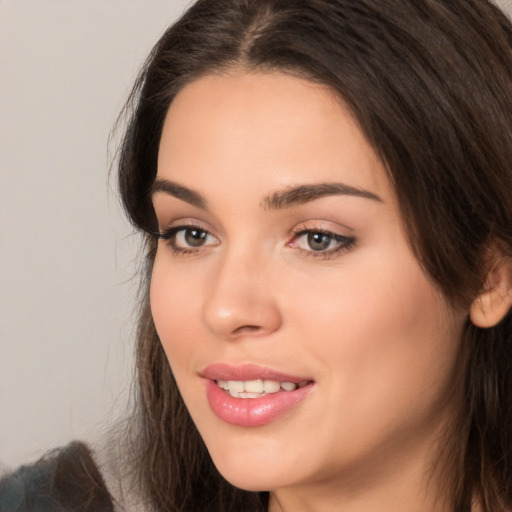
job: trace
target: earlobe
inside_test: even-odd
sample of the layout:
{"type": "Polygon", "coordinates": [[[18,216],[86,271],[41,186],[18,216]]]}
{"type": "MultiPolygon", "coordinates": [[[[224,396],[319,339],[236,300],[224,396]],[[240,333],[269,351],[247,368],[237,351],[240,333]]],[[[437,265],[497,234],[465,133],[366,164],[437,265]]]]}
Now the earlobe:
{"type": "MultiPolygon", "coordinates": [[[[504,256],[499,250],[499,260],[495,257],[494,262],[488,274],[483,289],[474,300],[470,307],[469,313],[469,317],[472,323],[477,327],[486,328],[492,327],[498,324],[505,316],[512,307],[512,258],[504,256]]],[[[495,256],[498,256],[498,251],[496,250],[495,256]]]]}

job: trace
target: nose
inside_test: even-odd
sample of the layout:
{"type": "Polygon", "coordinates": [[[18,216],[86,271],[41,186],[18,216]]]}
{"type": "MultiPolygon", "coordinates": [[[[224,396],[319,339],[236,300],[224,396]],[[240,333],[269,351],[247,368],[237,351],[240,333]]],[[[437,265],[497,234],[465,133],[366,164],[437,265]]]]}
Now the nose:
{"type": "Polygon", "coordinates": [[[271,276],[272,274],[262,260],[238,254],[224,258],[212,272],[213,276],[208,290],[204,298],[203,309],[203,320],[207,329],[218,337],[233,340],[248,337],[258,337],[268,335],[278,330],[282,322],[282,318],[271,276]]]}

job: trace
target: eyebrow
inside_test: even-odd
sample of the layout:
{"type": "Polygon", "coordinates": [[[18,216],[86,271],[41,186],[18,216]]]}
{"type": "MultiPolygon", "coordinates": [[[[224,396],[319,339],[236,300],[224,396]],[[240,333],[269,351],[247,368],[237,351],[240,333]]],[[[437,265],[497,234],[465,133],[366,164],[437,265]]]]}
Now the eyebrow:
{"type": "Polygon", "coordinates": [[[295,205],[304,204],[328,196],[342,195],[358,197],[373,200],[379,202],[384,201],[376,194],[367,190],[336,182],[337,183],[327,183],[300,185],[281,191],[275,192],[263,200],[262,204],[266,209],[274,210],[285,209],[295,205]]]}
{"type": "MultiPolygon", "coordinates": [[[[295,186],[282,191],[275,192],[262,200],[261,204],[264,209],[277,210],[289,208],[293,206],[307,203],[328,196],[341,195],[357,197],[373,200],[379,202],[384,201],[376,194],[367,190],[336,182],[337,183],[330,183],[308,184],[295,186]]],[[[172,181],[157,177],[151,189],[151,195],[162,192],[202,209],[207,209],[207,201],[201,194],[189,188],[172,181]]]]}
{"type": "Polygon", "coordinates": [[[187,187],[183,186],[171,181],[159,178],[157,178],[151,188],[150,194],[152,196],[159,192],[163,192],[176,198],[202,209],[206,209],[207,205],[207,201],[203,196],[187,187]]]}

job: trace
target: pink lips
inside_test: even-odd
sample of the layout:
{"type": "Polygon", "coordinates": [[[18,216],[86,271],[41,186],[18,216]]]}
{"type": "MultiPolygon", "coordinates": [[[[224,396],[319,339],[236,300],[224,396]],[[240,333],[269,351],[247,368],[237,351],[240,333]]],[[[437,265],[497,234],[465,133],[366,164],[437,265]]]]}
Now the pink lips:
{"type": "Polygon", "coordinates": [[[282,374],[271,369],[254,365],[231,366],[224,364],[211,364],[201,374],[206,380],[206,391],[209,404],[215,415],[228,424],[245,427],[254,427],[261,426],[273,421],[300,403],[310,391],[313,385],[311,379],[282,374]],[[256,398],[237,398],[231,396],[217,385],[216,380],[248,381],[257,379],[270,380],[282,382],[303,383],[308,383],[293,391],[281,391],[256,398]]]}

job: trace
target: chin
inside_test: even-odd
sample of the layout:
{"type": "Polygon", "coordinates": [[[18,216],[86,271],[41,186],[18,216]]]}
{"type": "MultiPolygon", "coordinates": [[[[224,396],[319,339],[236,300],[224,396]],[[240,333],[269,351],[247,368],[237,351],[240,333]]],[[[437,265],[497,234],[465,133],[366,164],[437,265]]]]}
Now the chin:
{"type": "Polygon", "coordinates": [[[272,463],[268,463],[263,467],[253,467],[250,460],[246,459],[243,463],[237,464],[222,462],[218,464],[214,462],[221,475],[232,485],[243,490],[255,492],[269,491],[290,485],[293,482],[285,481],[279,468],[273,467],[272,463]]]}
{"type": "Polygon", "coordinates": [[[296,474],[298,465],[286,455],[286,443],[277,436],[273,438],[256,434],[252,428],[252,432],[245,432],[231,435],[224,432],[221,438],[219,434],[203,438],[215,465],[220,474],[233,486],[249,491],[267,491],[293,484],[294,480],[300,476],[296,474]]]}

